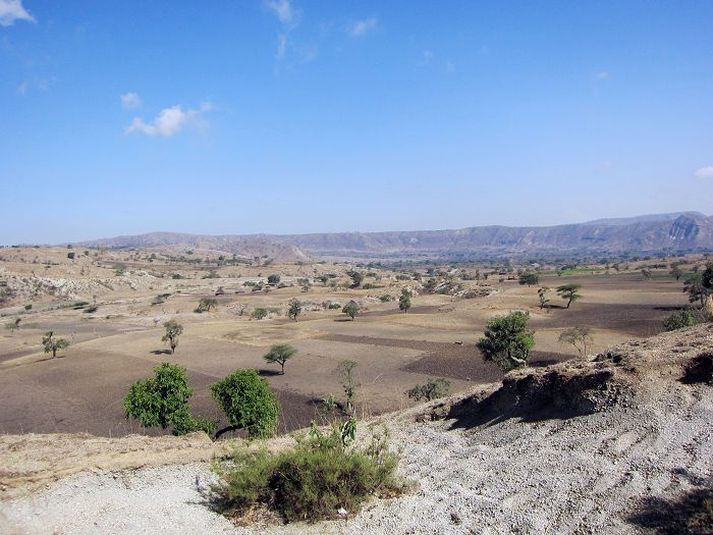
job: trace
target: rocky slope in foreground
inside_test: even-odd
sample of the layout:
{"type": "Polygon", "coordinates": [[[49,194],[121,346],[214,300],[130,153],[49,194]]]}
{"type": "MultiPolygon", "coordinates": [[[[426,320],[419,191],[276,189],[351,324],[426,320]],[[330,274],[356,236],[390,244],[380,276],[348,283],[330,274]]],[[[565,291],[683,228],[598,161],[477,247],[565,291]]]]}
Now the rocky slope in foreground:
{"type": "MultiPolygon", "coordinates": [[[[402,449],[401,474],[417,482],[417,489],[401,498],[372,502],[365,510],[345,521],[308,525],[235,527],[206,507],[200,490],[211,480],[209,466],[188,446],[187,465],[148,466],[150,461],[129,466],[146,466],[139,470],[112,470],[112,462],[96,444],[84,460],[85,472],[62,480],[31,496],[18,497],[23,471],[38,477],[53,475],[53,467],[33,463],[33,458],[48,459],[53,453],[51,441],[38,449],[37,437],[24,445],[19,437],[3,437],[0,443],[0,474],[7,498],[0,502],[0,524],[15,527],[17,533],[333,533],[640,533],[644,532],[683,533],[682,504],[697,502],[702,489],[711,489],[713,457],[713,323],[652,338],[628,342],[594,358],[511,373],[504,382],[469,394],[389,415],[379,420],[390,429],[393,446],[402,449]],[[97,473],[86,473],[98,464],[97,473]]],[[[164,448],[180,450],[178,439],[164,438],[164,448]]],[[[120,452],[115,452],[116,469],[128,467],[120,452]]],[[[709,533],[711,525],[699,525],[697,533],[709,533]]],[[[93,439],[77,437],[75,448],[82,449],[82,442],[93,439]]]]}

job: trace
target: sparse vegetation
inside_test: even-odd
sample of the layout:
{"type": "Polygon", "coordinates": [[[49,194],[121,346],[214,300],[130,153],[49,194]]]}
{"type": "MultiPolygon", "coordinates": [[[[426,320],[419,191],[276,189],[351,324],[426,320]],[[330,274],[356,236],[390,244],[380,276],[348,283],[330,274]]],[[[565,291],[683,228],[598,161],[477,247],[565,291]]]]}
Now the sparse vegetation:
{"type": "Polygon", "coordinates": [[[288,317],[294,321],[297,321],[298,317],[302,311],[302,303],[298,299],[294,298],[289,302],[288,313],[288,317]]]}
{"type": "Polygon", "coordinates": [[[591,334],[591,330],[587,327],[574,327],[564,330],[559,336],[558,341],[562,344],[567,344],[573,346],[581,357],[587,356],[590,347],[593,342],[593,338],[591,334]]]}
{"type": "Polygon", "coordinates": [[[540,308],[540,309],[544,309],[548,304],[550,300],[547,296],[548,292],[549,294],[550,288],[548,287],[541,287],[538,291],[539,304],[540,308]]]}
{"type": "Polygon", "coordinates": [[[217,306],[217,300],[213,298],[202,298],[194,311],[196,313],[201,313],[208,312],[217,306]]]}
{"type": "Polygon", "coordinates": [[[362,385],[356,380],[355,370],[359,364],[352,360],[344,360],[339,363],[337,367],[337,372],[341,382],[345,395],[345,409],[348,414],[353,414],[355,409],[354,405],[354,401],[357,389],[362,385]]]}
{"type": "Polygon", "coordinates": [[[267,317],[268,313],[268,309],[261,307],[256,307],[252,312],[250,317],[256,320],[261,320],[267,317]]]}
{"type": "Polygon", "coordinates": [[[695,312],[690,309],[684,309],[673,313],[664,321],[663,326],[666,331],[671,331],[692,326],[698,324],[698,318],[695,312]]]}
{"type": "Polygon", "coordinates": [[[342,312],[352,319],[353,321],[359,312],[359,307],[357,303],[353,301],[348,302],[350,303],[345,304],[343,308],[342,307],[342,312]]]}

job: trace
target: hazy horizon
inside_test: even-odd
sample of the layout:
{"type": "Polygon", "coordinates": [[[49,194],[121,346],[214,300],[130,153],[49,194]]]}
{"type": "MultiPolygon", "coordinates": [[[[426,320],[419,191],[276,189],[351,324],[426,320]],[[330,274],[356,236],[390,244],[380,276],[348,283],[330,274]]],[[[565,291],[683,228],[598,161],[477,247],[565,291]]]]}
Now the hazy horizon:
{"type": "Polygon", "coordinates": [[[709,213],[713,194],[713,35],[709,30],[713,3],[664,4],[643,2],[580,4],[553,2],[542,4],[393,2],[325,3],[294,0],[215,1],[208,4],[62,3],[45,0],[0,0],[0,180],[4,191],[0,243],[66,243],[159,231],[199,234],[287,234],[455,229],[477,226],[551,226],[606,218],[689,211],[709,213]]]}

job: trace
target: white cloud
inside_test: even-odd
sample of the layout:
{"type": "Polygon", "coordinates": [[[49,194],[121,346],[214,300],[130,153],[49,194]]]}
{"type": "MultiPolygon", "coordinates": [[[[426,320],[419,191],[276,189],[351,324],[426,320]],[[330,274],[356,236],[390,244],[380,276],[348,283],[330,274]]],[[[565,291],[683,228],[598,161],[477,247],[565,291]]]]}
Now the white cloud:
{"type": "Polygon", "coordinates": [[[292,22],[296,17],[296,12],[292,7],[289,0],[265,0],[264,5],[276,14],[281,23],[288,24],[292,22]]]}
{"type": "Polygon", "coordinates": [[[16,87],[16,93],[22,96],[26,96],[29,87],[29,83],[26,79],[16,87]]]}
{"type": "Polygon", "coordinates": [[[423,61],[426,63],[430,62],[430,60],[432,60],[434,56],[433,52],[429,50],[424,50],[423,53],[423,61]]]}
{"type": "Polygon", "coordinates": [[[694,172],[695,177],[702,179],[713,179],[713,165],[709,166],[703,167],[694,172]]]}
{"type": "Polygon", "coordinates": [[[374,17],[369,18],[355,22],[349,29],[349,34],[353,37],[359,37],[363,36],[372,31],[376,30],[378,27],[378,19],[374,17]]]}
{"type": "Polygon", "coordinates": [[[10,26],[17,20],[22,20],[30,22],[35,22],[34,17],[22,6],[22,0],[0,0],[0,25],[5,27],[10,26]]]}
{"type": "Polygon", "coordinates": [[[156,136],[169,137],[178,133],[186,127],[192,127],[200,129],[204,127],[206,123],[202,116],[206,112],[211,110],[212,106],[208,103],[203,103],[199,109],[193,109],[183,110],[181,106],[175,106],[163,109],[152,121],[148,123],[144,122],[141,118],[135,117],[132,122],[125,130],[125,134],[140,133],[150,136],[156,136]]]}
{"type": "Polygon", "coordinates": [[[140,107],[142,103],[140,96],[134,92],[130,92],[120,96],[121,104],[124,109],[134,109],[140,107]]]}
{"type": "Polygon", "coordinates": [[[601,81],[609,79],[610,75],[608,71],[600,71],[595,74],[595,78],[596,80],[601,81]]]}

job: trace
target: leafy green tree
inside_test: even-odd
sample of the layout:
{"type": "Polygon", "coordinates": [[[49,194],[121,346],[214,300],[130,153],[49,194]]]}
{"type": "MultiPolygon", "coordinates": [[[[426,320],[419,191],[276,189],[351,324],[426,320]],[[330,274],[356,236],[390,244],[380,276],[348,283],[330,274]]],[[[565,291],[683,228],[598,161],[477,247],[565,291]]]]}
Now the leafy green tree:
{"type": "Polygon", "coordinates": [[[291,359],[297,352],[297,349],[288,344],[276,344],[271,347],[269,352],[263,356],[263,359],[270,364],[276,363],[281,365],[281,372],[284,376],[284,366],[287,360],[291,359]]]}
{"type": "Polygon", "coordinates": [[[296,321],[298,317],[302,311],[302,303],[298,299],[294,298],[289,302],[288,317],[294,321],[296,321]]]}
{"type": "Polygon", "coordinates": [[[483,355],[484,361],[492,361],[506,372],[519,367],[526,366],[529,357],[530,351],[534,345],[534,332],[527,327],[529,313],[517,311],[507,315],[494,317],[488,322],[484,333],[484,337],[479,340],[476,345],[483,355]]]}
{"type": "Polygon", "coordinates": [[[356,270],[352,270],[346,273],[352,280],[351,288],[356,288],[360,287],[362,283],[364,278],[364,274],[356,270]]]}
{"type": "Polygon", "coordinates": [[[216,433],[216,437],[229,430],[236,429],[245,429],[250,438],[265,438],[273,435],[276,429],[280,410],[280,405],[275,395],[270,388],[268,382],[259,376],[256,370],[248,369],[239,369],[211,386],[211,393],[228,418],[231,426],[216,433]]]}
{"type": "Polygon", "coordinates": [[[406,391],[408,397],[417,401],[423,400],[430,401],[448,395],[450,388],[450,382],[442,378],[438,378],[434,380],[432,379],[423,385],[418,384],[406,391]]]}
{"type": "Polygon", "coordinates": [[[539,276],[537,273],[529,272],[523,272],[519,277],[519,285],[526,285],[531,286],[535,285],[539,283],[539,276]]]}
{"type": "Polygon", "coordinates": [[[199,313],[208,312],[217,306],[217,300],[213,298],[202,298],[194,312],[199,313]]]}
{"type": "Polygon", "coordinates": [[[556,287],[556,291],[562,299],[567,300],[566,308],[569,308],[573,301],[578,300],[582,297],[578,292],[582,285],[570,283],[556,287]]]}
{"type": "Polygon", "coordinates": [[[353,301],[349,301],[342,309],[342,312],[348,316],[353,320],[359,312],[359,307],[357,303],[353,301]]]}
{"type": "Polygon", "coordinates": [[[686,327],[697,325],[699,320],[693,310],[689,309],[685,309],[673,313],[664,321],[663,326],[666,331],[671,331],[686,327]]]}
{"type": "Polygon", "coordinates": [[[185,368],[167,363],[163,363],[154,369],[154,377],[140,380],[133,384],[123,402],[126,417],[138,419],[143,427],[160,427],[164,429],[171,427],[173,434],[180,435],[199,430],[211,433],[216,423],[203,419],[197,419],[192,416],[188,402],[193,393],[188,384],[185,368]]]}
{"type": "Polygon", "coordinates": [[[551,299],[547,298],[547,294],[550,290],[550,287],[541,287],[538,291],[539,304],[540,308],[540,309],[544,309],[550,301],[550,300],[551,299]]]}
{"type": "Polygon", "coordinates": [[[399,300],[399,309],[404,312],[408,312],[411,307],[411,292],[404,288],[401,293],[399,300]]]}
{"type": "Polygon", "coordinates": [[[272,285],[276,285],[280,283],[281,277],[279,274],[272,274],[270,275],[269,275],[267,280],[268,284],[272,285]]]}
{"type": "Polygon", "coordinates": [[[706,268],[703,272],[701,278],[702,276],[702,283],[703,287],[707,290],[709,294],[713,291],[713,262],[708,263],[706,268]]]}
{"type": "Polygon", "coordinates": [[[260,307],[256,307],[251,314],[252,319],[261,320],[268,316],[268,311],[266,308],[260,307]]]}
{"type": "Polygon", "coordinates": [[[673,276],[678,282],[683,274],[683,272],[681,269],[678,265],[674,265],[671,269],[669,273],[672,277],[673,276]]]}
{"type": "Polygon", "coordinates": [[[352,360],[343,360],[338,364],[337,369],[345,395],[346,399],[345,407],[348,414],[353,414],[355,409],[353,404],[357,389],[361,386],[357,380],[354,371],[358,365],[358,363],[352,360]]]}
{"type": "Polygon", "coordinates": [[[183,326],[174,320],[170,320],[164,323],[165,333],[161,340],[168,343],[170,348],[171,354],[175,353],[175,349],[178,345],[179,337],[183,332],[183,326]]]}
{"type": "MultiPolygon", "coordinates": [[[[58,338],[55,336],[53,331],[49,331],[42,337],[42,344],[44,352],[52,354],[52,358],[56,358],[57,352],[68,347],[71,343],[69,341],[63,338],[58,338]]],[[[19,325],[19,322],[16,322],[16,325],[19,325]]]]}
{"type": "Polygon", "coordinates": [[[563,344],[568,344],[573,346],[582,358],[588,354],[588,349],[593,342],[593,338],[591,334],[591,330],[587,327],[573,327],[565,330],[560,334],[558,341],[563,344]]]}

